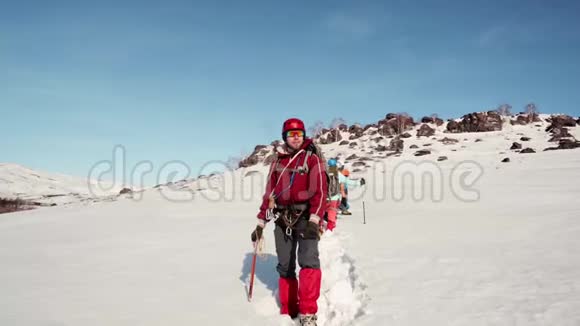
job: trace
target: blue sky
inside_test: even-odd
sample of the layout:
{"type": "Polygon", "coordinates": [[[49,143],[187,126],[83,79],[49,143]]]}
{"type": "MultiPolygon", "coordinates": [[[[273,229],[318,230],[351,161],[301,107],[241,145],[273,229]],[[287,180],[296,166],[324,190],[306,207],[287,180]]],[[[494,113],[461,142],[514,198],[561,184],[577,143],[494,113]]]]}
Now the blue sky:
{"type": "Polygon", "coordinates": [[[124,1],[120,4],[112,1],[16,1],[0,3],[0,162],[14,162],[38,169],[84,176],[95,162],[111,158],[113,147],[119,143],[126,148],[129,166],[141,160],[150,160],[156,169],[169,160],[184,160],[195,172],[205,162],[252,151],[254,145],[278,139],[282,120],[297,115],[308,124],[340,117],[351,123],[374,123],[389,112],[407,112],[417,118],[434,113],[446,118],[496,107],[509,102],[516,112],[529,102],[535,102],[541,112],[580,115],[580,1],[328,1],[124,1]]]}

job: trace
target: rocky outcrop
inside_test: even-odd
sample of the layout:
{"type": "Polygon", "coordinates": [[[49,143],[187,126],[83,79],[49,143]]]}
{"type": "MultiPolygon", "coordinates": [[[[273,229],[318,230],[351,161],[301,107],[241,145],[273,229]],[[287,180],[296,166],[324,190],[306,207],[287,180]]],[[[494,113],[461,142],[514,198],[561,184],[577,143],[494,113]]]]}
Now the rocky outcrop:
{"type": "Polygon", "coordinates": [[[437,117],[428,117],[426,116],[421,119],[422,124],[423,123],[430,123],[435,124],[438,126],[440,126],[444,124],[444,121],[441,119],[437,117]]]}
{"type": "Polygon", "coordinates": [[[549,141],[550,142],[558,142],[563,139],[567,138],[571,138],[573,137],[569,132],[568,128],[566,128],[562,126],[557,126],[559,127],[554,127],[551,131],[552,136],[549,141]]]}
{"type": "Polygon", "coordinates": [[[546,129],[546,131],[550,132],[552,128],[561,127],[575,127],[577,123],[575,119],[570,116],[566,115],[554,115],[547,119],[547,121],[551,123],[546,129]]]}
{"type": "Polygon", "coordinates": [[[357,125],[350,126],[348,130],[351,135],[349,138],[350,140],[357,139],[363,136],[364,130],[364,129],[357,125]]]}
{"type": "Polygon", "coordinates": [[[257,164],[263,159],[265,158],[268,153],[270,153],[271,152],[267,150],[267,145],[257,145],[254,150],[253,153],[246,158],[239,162],[238,167],[240,168],[244,168],[256,165],[257,164]]]}
{"type": "Polygon", "coordinates": [[[404,147],[404,141],[398,137],[396,137],[391,140],[391,141],[388,148],[390,151],[401,152],[403,151],[404,147]]]}
{"type": "Polygon", "coordinates": [[[545,151],[556,150],[560,150],[571,149],[580,148],[580,142],[575,140],[567,139],[561,139],[558,146],[556,147],[550,147],[543,150],[545,151]]]}
{"type": "Polygon", "coordinates": [[[541,122],[541,120],[538,115],[539,114],[533,113],[529,113],[531,114],[521,114],[517,116],[515,120],[510,120],[511,125],[525,125],[537,122],[541,122]]]}
{"type": "Polygon", "coordinates": [[[412,129],[415,124],[413,118],[409,116],[400,114],[396,114],[388,113],[386,118],[378,122],[379,133],[384,136],[391,136],[401,134],[408,130],[412,129]]]}
{"type": "Polygon", "coordinates": [[[451,133],[476,132],[483,132],[498,131],[502,130],[502,117],[498,113],[491,111],[487,112],[471,113],[463,116],[461,121],[457,122],[453,120],[448,123],[447,127],[447,131],[451,133]]]}
{"type": "Polygon", "coordinates": [[[422,124],[420,128],[418,129],[417,133],[417,137],[430,137],[434,135],[435,134],[435,130],[428,125],[426,124],[422,124]]]}

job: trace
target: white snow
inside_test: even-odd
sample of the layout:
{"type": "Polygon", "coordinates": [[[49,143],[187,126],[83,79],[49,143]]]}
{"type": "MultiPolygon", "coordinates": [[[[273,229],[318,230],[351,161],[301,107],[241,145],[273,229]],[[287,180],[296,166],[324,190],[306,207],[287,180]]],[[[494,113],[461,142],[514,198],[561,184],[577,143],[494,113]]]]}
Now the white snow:
{"type": "MultiPolygon", "coordinates": [[[[16,164],[6,163],[0,163],[0,197],[13,199],[18,198],[46,205],[56,204],[58,205],[91,201],[93,199],[115,195],[121,190],[121,186],[115,186],[108,182],[101,182],[101,187],[92,187],[92,191],[88,188],[89,181],[86,179],[59,174],[36,171],[16,164]]],[[[91,180],[90,183],[95,185],[97,181],[91,180]]]]}
{"type": "MultiPolygon", "coordinates": [[[[400,156],[368,162],[371,168],[357,174],[368,180],[365,188],[351,190],[352,216],[339,217],[336,233],[324,233],[320,243],[323,283],[319,306],[319,325],[580,325],[580,207],[576,204],[580,194],[580,149],[542,152],[548,146],[546,133],[533,126],[514,126],[512,130],[490,133],[458,134],[435,134],[439,140],[445,136],[461,140],[455,145],[444,145],[433,139],[405,139],[405,152],[400,156]],[[391,178],[403,161],[427,162],[441,168],[443,179],[441,201],[433,202],[429,193],[420,201],[413,200],[410,179],[396,180],[391,178]],[[465,160],[477,161],[483,172],[473,187],[480,194],[476,201],[465,201],[450,185],[454,169],[465,160]],[[520,132],[533,139],[521,144],[536,149],[536,154],[520,154],[509,150],[509,146],[521,137],[520,132]],[[433,154],[416,158],[408,147],[416,143],[421,150],[424,143],[432,143],[433,154]],[[406,196],[397,202],[392,194],[401,189],[406,196]],[[448,156],[449,160],[436,163],[438,155],[448,156]],[[366,207],[366,224],[363,224],[362,201],[366,207]],[[512,163],[499,163],[503,157],[511,157],[512,163]]],[[[271,224],[265,231],[266,246],[257,264],[253,301],[248,302],[246,294],[252,256],[250,233],[253,228],[264,180],[259,176],[267,173],[267,167],[258,166],[236,171],[224,185],[232,196],[218,197],[200,179],[173,192],[167,187],[146,191],[134,200],[127,198],[92,206],[74,205],[0,215],[0,325],[295,325],[294,321],[278,315],[276,259],[271,224]],[[258,173],[244,177],[250,170],[258,173]]],[[[326,153],[332,149],[349,155],[357,151],[333,144],[323,147],[326,153]]],[[[459,172],[475,171],[474,166],[460,166],[459,172]]],[[[413,164],[401,167],[413,173],[413,164]]],[[[576,127],[570,132],[579,137],[576,127]]]]}

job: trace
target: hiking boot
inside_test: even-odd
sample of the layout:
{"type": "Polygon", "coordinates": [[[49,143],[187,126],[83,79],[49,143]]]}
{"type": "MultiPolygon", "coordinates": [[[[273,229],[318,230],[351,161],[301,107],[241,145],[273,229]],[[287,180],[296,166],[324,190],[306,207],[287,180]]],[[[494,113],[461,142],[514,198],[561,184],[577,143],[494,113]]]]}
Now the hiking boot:
{"type": "Polygon", "coordinates": [[[305,315],[301,315],[300,318],[300,325],[303,326],[316,326],[317,324],[317,317],[316,315],[312,315],[309,314],[305,315]]]}
{"type": "Polygon", "coordinates": [[[343,215],[352,215],[352,213],[347,210],[344,210],[340,213],[343,215]]]}

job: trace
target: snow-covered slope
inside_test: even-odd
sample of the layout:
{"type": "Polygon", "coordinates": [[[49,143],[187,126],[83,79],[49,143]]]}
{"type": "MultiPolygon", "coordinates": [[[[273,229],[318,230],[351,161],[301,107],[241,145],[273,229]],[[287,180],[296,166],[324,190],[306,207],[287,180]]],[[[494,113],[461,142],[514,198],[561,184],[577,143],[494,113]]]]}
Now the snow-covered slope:
{"type": "MultiPolygon", "coordinates": [[[[580,210],[576,202],[580,194],[580,149],[542,151],[551,144],[545,123],[516,125],[495,132],[447,134],[439,126],[433,136],[417,138],[415,126],[401,153],[390,155],[392,151],[376,151],[377,142],[360,139],[354,148],[336,143],[321,146],[327,157],[338,155],[344,160],[352,154],[369,159],[354,176],[367,179],[366,187],[350,189],[352,216],[340,217],[335,233],[325,233],[320,243],[323,285],[319,306],[319,325],[580,325],[580,210]],[[514,141],[537,151],[526,155],[510,149],[514,141]],[[415,156],[415,151],[430,148],[431,154],[415,156]],[[456,143],[442,144],[444,137],[457,139],[456,143]],[[423,172],[433,178],[421,178],[423,172]]],[[[294,325],[294,321],[278,315],[276,257],[271,224],[267,226],[265,251],[258,260],[253,301],[247,302],[246,291],[252,256],[250,239],[268,167],[258,163],[223,175],[156,187],[129,198],[90,207],[74,205],[0,215],[0,325],[294,325]]],[[[359,159],[350,159],[346,166],[354,170],[359,159]]],[[[571,127],[568,131],[578,139],[578,127],[571,127]]],[[[382,143],[388,147],[391,139],[385,138],[382,143]]]]}
{"type": "Polygon", "coordinates": [[[0,197],[5,198],[17,198],[38,204],[47,206],[85,202],[88,202],[117,194],[121,188],[108,185],[103,185],[103,187],[93,187],[94,190],[90,191],[88,181],[85,179],[73,177],[65,175],[36,171],[16,164],[6,163],[0,163],[0,197]],[[110,188],[110,190],[106,191],[100,190],[110,188]]]}

